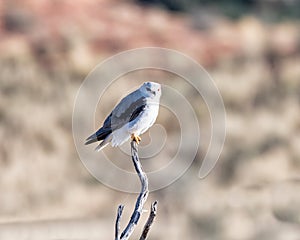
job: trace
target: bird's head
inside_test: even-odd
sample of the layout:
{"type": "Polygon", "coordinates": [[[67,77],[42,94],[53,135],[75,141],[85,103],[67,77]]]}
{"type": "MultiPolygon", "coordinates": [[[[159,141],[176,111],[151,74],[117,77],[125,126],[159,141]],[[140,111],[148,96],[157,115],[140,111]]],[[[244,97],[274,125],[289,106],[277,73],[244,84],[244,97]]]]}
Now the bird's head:
{"type": "Polygon", "coordinates": [[[157,83],[153,82],[145,82],[140,88],[140,89],[146,97],[149,97],[153,99],[159,99],[161,95],[161,85],[157,83]]]}

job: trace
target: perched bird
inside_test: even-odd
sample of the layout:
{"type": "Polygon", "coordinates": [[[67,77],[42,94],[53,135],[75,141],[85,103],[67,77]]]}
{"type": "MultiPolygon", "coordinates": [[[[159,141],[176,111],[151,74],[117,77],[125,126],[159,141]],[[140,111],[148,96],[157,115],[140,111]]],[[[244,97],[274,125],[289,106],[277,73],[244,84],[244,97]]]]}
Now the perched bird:
{"type": "Polygon", "coordinates": [[[92,135],[86,139],[85,145],[99,141],[100,143],[95,150],[99,151],[110,143],[114,147],[119,146],[130,139],[136,141],[138,144],[141,140],[140,135],[149,129],[154,123],[157,117],[159,109],[159,104],[161,93],[161,85],[154,82],[145,82],[139,88],[122,99],[116,106],[105,120],[102,127],[92,135]]]}

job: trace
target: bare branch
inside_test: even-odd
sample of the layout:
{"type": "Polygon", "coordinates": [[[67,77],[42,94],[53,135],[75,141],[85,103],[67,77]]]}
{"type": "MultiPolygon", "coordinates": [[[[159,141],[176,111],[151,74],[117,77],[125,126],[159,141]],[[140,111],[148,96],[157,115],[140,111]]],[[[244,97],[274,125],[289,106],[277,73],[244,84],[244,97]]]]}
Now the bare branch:
{"type": "Polygon", "coordinates": [[[115,240],[120,240],[120,233],[119,235],[120,227],[120,222],[122,214],[124,207],[124,205],[119,205],[117,213],[117,215],[115,227],[115,240]]]}
{"type": "Polygon", "coordinates": [[[157,204],[158,202],[156,201],[154,202],[153,202],[151,206],[151,210],[147,221],[145,225],[141,236],[139,240],[145,240],[147,237],[149,231],[153,222],[155,217],[156,217],[157,208],[157,204]]]}
{"type": "MultiPolygon", "coordinates": [[[[128,224],[124,230],[121,234],[119,234],[120,230],[120,221],[122,214],[124,206],[120,205],[118,209],[116,221],[115,226],[115,240],[128,240],[132,234],[139,220],[143,210],[144,205],[147,199],[149,191],[148,188],[148,179],[145,173],[142,168],[139,158],[138,153],[137,143],[133,139],[131,142],[131,154],[133,163],[136,171],[139,177],[141,184],[141,190],[136,202],[135,207],[128,224]]],[[[157,212],[157,200],[151,206],[151,211],[147,221],[144,228],[142,235],[140,239],[146,239],[146,238],[157,212]]]]}
{"type": "Polygon", "coordinates": [[[130,237],[134,230],[134,229],[138,222],[142,213],[143,207],[147,199],[148,195],[148,181],[147,177],[142,168],[138,155],[137,144],[135,141],[131,141],[131,152],[133,164],[141,182],[141,190],[139,195],[137,199],[134,211],[131,216],[130,220],[124,231],[122,232],[120,240],[126,240],[130,237]]]}

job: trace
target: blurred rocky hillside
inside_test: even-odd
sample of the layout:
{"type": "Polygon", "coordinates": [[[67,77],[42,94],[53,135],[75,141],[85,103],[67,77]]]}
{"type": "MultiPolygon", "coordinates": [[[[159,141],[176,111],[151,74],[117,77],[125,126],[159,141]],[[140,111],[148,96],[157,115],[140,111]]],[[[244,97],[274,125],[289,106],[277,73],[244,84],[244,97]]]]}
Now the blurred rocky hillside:
{"type": "MultiPolygon", "coordinates": [[[[298,20],[287,20],[275,23],[265,22],[251,15],[241,16],[240,20],[231,20],[221,14],[169,12],[156,6],[139,4],[134,1],[100,0],[56,1],[38,0],[2,0],[0,4],[0,139],[0,222],[52,219],[88,219],[94,223],[75,228],[84,235],[77,235],[84,239],[113,235],[113,223],[117,204],[126,203],[127,217],[135,199],[135,195],[113,191],[95,180],[84,167],[77,154],[72,137],[72,110],[77,91],[86,76],[99,62],[121,51],[139,47],[156,46],[174,49],[192,57],[207,69],[215,81],[223,97],[227,113],[227,137],[222,154],[217,165],[211,174],[203,180],[196,179],[205,151],[201,148],[192,166],[184,176],[169,187],[150,194],[150,200],[159,199],[159,215],[151,233],[151,239],[246,239],[299,240],[300,218],[300,67],[300,24],[298,20]],[[96,226],[92,219],[101,219],[101,225],[96,226]],[[98,226],[101,234],[95,233],[98,226]]],[[[203,142],[209,142],[209,118],[207,108],[200,106],[197,113],[202,119],[203,142]]],[[[111,93],[111,107],[119,100],[121,88],[134,87],[134,83],[126,78],[118,90],[111,93]]],[[[166,77],[165,83],[184,88],[180,81],[166,75],[154,75],[158,78],[166,77]]],[[[165,114],[158,119],[171,132],[176,130],[176,125],[169,124],[165,114]]],[[[193,97],[193,91],[186,88],[186,94],[193,97]]],[[[103,121],[104,113],[98,117],[103,121]]],[[[44,236],[35,235],[38,240],[44,236]]],[[[136,75],[136,80],[143,75],[136,75]]]]}

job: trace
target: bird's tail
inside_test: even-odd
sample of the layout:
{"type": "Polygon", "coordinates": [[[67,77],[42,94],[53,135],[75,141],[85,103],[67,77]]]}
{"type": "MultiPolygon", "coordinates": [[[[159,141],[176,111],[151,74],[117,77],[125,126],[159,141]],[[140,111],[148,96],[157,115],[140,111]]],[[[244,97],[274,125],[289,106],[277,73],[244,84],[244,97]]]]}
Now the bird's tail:
{"type": "Polygon", "coordinates": [[[96,133],[93,134],[86,139],[85,145],[86,145],[99,141],[96,133]]]}
{"type": "Polygon", "coordinates": [[[98,152],[102,150],[102,149],[108,145],[112,138],[112,134],[108,135],[95,149],[95,151],[99,151],[98,152]]]}
{"type": "Polygon", "coordinates": [[[110,129],[100,128],[99,130],[87,138],[85,144],[86,145],[99,141],[104,140],[111,132],[111,130],[110,129]]]}

